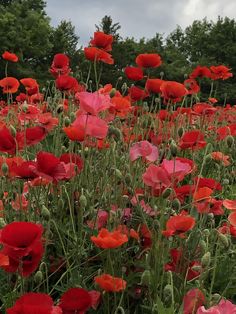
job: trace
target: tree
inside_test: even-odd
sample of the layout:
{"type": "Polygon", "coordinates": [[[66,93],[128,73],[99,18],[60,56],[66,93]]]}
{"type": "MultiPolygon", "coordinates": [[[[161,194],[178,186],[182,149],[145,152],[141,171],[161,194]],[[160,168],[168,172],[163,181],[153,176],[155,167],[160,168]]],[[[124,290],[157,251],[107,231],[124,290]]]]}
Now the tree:
{"type": "Polygon", "coordinates": [[[120,35],[119,35],[118,31],[121,27],[119,23],[114,23],[113,25],[113,21],[111,17],[112,16],[109,16],[105,15],[102,19],[99,25],[95,25],[97,31],[101,31],[107,34],[109,34],[113,36],[116,41],[117,41],[120,39],[120,35]]]}

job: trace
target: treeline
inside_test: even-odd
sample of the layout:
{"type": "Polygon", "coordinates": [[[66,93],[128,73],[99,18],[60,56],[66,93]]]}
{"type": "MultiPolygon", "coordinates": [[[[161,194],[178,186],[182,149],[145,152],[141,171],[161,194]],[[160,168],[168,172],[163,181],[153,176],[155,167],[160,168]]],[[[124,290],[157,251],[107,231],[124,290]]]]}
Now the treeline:
{"type": "MultiPolygon", "coordinates": [[[[160,33],[156,33],[152,38],[148,39],[143,38],[138,41],[133,38],[121,38],[119,31],[122,25],[113,22],[111,16],[105,16],[99,25],[96,25],[95,30],[100,30],[113,35],[114,39],[112,54],[115,61],[115,66],[103,65],[101,80],[102,84],[110,82],[115,86],[117,82],[124,82],[125,78],[123,70],[127,65],[133,65],[136,56],[141,53],[156,52],[160,54],[163,60],[163,65],[149,74],[153,77],[162,77],[167,80],[183,81],[197,64],[206,66],[223,64],[231,68],[236,76],[236,20],[218,17],[216,23],[205,19],[201,21],[195,21],[184,30],[178,27],[165,38],[160,33]]],[[[20,62],[13,66],[9,65],[9,73],[13,76],[20,78],[25,77],[31,77],[35,78],[44,85],[51,77],[48,71],[54,54],[59,53],[65,53],[70,57],[72,68],[79,80],[85,80],[88,71],[89,63],[84,56],[82,47],[79,48],[79,36],[75,33],[75,29],[70,21],[63,21],[55,28],[50,25],[50,20],[45,11],[46,4],[45,0],[0,0],[0,25],[1,53],[7,50],[15,53],[19,56],[20,62]]],[[[236,104],[236,80],[235,76],[226,81],[218,83],[216,97],[222,102],[226,96],[228,102],[236,104]]],[[[203,83],[202,90],[207,96],[210,86],[209,82],[203,83]]],[[[4,62],[0,64],[0,75],[4,77],[4,62]]]]}

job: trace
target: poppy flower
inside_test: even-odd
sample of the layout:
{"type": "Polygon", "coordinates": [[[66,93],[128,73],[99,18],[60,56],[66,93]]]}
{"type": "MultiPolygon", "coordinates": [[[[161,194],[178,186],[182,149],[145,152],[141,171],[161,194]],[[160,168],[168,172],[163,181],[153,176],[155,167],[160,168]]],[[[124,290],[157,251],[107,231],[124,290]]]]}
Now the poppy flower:
{"type": "Polygon", "coordinates": [[[59,119],[55,117],[54,118],[50,112],[46,112],[38,115],[38,123],[48,131],[48,132],[54,129],[54,127],[58,125],[59,119]]]}
{"type": "Polygon", "coordinates": [[[0,129],[0,151],[3,152],[11,154],[15,154],[16,148],[16,143],[15,139],[12,135],[8,128],[4,126],[0,129]]]}
{"type": "Polygon", "coordinates": [[[32,169],[32,168],[36,167],[36,162],[34,161],[24,161],[18,165],[16,164],[11,167],[11,169],[15,175],[17,177],[23,179],[32,179],[37,177],[37,174],[34,173],[32,169]]]}
{"type": "Polygon", "coordinates": [[[94,280],[100,287],[103,290],[107,292],[118,292],[124,290],[126,287],[126,281],[121,278],[117,277],[112,277],[111,275],[107,274],[102,274],[102,275],[95,277],[94,280]]]}
{"type": "Polygon", "coordinates": [[[150,95],[145,90],[140,88],[136,86],[131,86],[133,87],[130,87],[128,91],[132,101],[137,101],[142,100],[148,97],[150,95]]]}
{"type": "Polygon", "coordinates": [[[18,144],[18,149],[20,150],[27,146],[31,146],[36,144],[43,140],[46,136],[47,135],[47,131],[44,127],[40,126],[36,126],[31,128],[26,128],[25,131],[23,131],[17,132],[16,136],[16,140],[18,144]]]}
{"type": "Polygon", "coordinates": [[[98,31],[96,32],[94,32],[94,37],[90,42],[91,46],[94,46],[98,48],[102,49],[106,51],[111,51],[112,49],[111,45],[113,41],[113,36],[109,34],[105,34],[104,32],[98,31]]]}
{"type": "Polygon", "coordinates": [[[60,156],[60,161],[64,162],[65,164],[72,163],[77,166],[77,173],[80,173],[82,171],[84,163],[83,164],[83,160],[80,155],[71,153],[65,153],[60,156]]]}
{"type": "Polygon", "coordinates": [[[8,52],[10,51],[6,51],[2,54],[2,58],[5,60],[13,62],[18,62],[18,56],[16,54],[12,53],[8,52]]]}
{"type": "Polygon", "coordinates": [[[89,292],[84,289],[80,288],[71,288],[65,292],[61,297],[59,305],[62,310],[62,313],[64,314],[81,313],[85,313],[92,305],[92,300],[90,295],[89,292]]]}
{"type": "Polygon", "coordinates": [[[228,216],[228,220],[232,226],[236,227],[236,211],[234,211],[228,216]]]}
{"type": "Polygon", "coordinates": [[[195,79],[188,79],[184,81],[184,85],[188,91],[188,94],[192,95],[193,94],[197,94],[200,90],[200,88],[195,79]]]}
{"type": "Polygon", "coordinates": [[[178,274],[182,274],[184,278],[188,279],[186,280],[191,280],[200,276],[200,272],[194,270],[193,267],[196,266],[201,266],[199,265],[201,264],[196,261],[191,261],[185,260],[185,258],[183,255],[183,251],[180,249],[171,249],[170,252],[171,257],[172,261],[168,263],[164,266],[165,271],[169,271],[174,272],[178,274]]]}
{"type": "Polygon", "coordinates": [[[203,306],[199,307],[196,314],[219,314],[223,313],[230,314],[235,314],[236,312],[236,305],[227,300],[221,299],[221,300],[218,305],[213,306],[208,309],[207,309],[203,306]]]}
{"type": "Polygon", "coordinates": [[[3,93],[15,93],[17,92],[20,85],[19,81],[16,78],[12,77],[6,77],[1,80],[0,81],[0,87],[4,88],[3,89],[3,93]]]}
{"type": "Polygon", "coordinates": [[[49,295],[42,293],[36,293],[30,292],[23,295],[18,299],[16,301],[13,307],[7,309],[6,312],[8,314],[33,314],[37,313],[44,314],[62,314],[62,313],[61,309],[57,306],[53,306],[53,301],[49,295]]]}
{"type": "Polygon", "coordinates": [[[42,178],[44,178],[50,181],[56,182],[60,180],[63,180],[68,179],[74,176],[75,176],[75,165],[72,163],[67,163],[67,164],[63,162],[58,158],[51,153],[50,153],[42,151],[37,154],[36,166],[31,167],[32,171],[36,174],[42,178]]]}
{"type": "Polygon", "coordinates": [[[198,65],[192,72],[189,76],[191,79],[196,79],[194,78],[201,77],[201,78],[204,77],[211,78],[211,73],[210,69],[205,66],[202,66],[198,65]]]}
{"type": "Polygon", "coordinates": [[[70,129],[66,128],[62,129],[66,132],[67,136],[69,134],[72,136],[68,138],[72,138],[74,137],[76,141],[76,139],[81,140],[87,135],[94,137],[98,139],[102,139],[106,137],[108,130],[108,126],[106,122],[100,118],[99,117],[90,115],[82,114],[83,115],[79,115],[69,128],[72,128],[70,129]]]}
{"type": "Polygon", "coordinates": [[[140,54],[137,56],[135,61],[138,66],[144,68],[154,68],[159,67],[162,63],[162,61],[160,55],[155,53],[148,53],[144,54],[140,54]]]}
{"type": "Polygon", "coordinates": [[[159,189],[168,187],[171,185],[171,181],[167,171],[163,168],[161,166],[157,166],[153,164],[151,164],[146,170],[142,177],[144,183],[154,189],[159,189]]]}
{"type": "Polygon", "coordinates": [[[131,108],[131,103],[128,97],[119,96],[115,96],[111,98],[111,104],[109,110],[109,112],[114,114],[118,116],[119,117],[124,117],[129,113],[131,112],[132,106],[131,108]]]}
{"type": "Polygon", "coordinates": [[[202,187],[198,188],[194,193],[193,196],[193,200],[196,201],[200,201],[205,200],[210,198],[213,192],[213,190],[207,187],[202,187]]]}
{"type": "Polygon", "coordinates": [[[234,211],[236,211],[236,200],[232,200],[226,199],[223,201],[223,206],[228,209],[234,211]]]}
{"type": "Polygon", "coordinates": [[[50,70],[51,74],[55,77],[59,76],[60,75],[68,75],[70,71],[69,65],[70,61],[67,55],[61,53],[57,53],[59,54],[54,55],[53,61],[50,70]]]}
{"type": "Polygon", "coordinates": [[[97,238],[96,236],[92,236],[91,239],[91,240],[96,246],[104,249],[115,248],[116,248],[129,241],[127,235],[117,230],[110,232],[107,229],[103,228],[99,231],[97,238]]]}
{"type": "Polygon", "coordinates": [[[79,88],[79,84],[77,80],[74,77],[66,75],[61,75],[59,76],[58,76],[55,82],[56,86],[56,88],[60,90],[61,91],[65,92],[76,93],[77,92],[79,88]]]}
{"type": "Polygon", "coordinates": [[[81,92],[77,94],[77,100],[78,98],[80,104],[80,108],[87,113],[89,113],[95,116],[99,114],[98,113],[107,109],[110,107],[110,96],[108,95],[104,95],[100,94],[97,92],[92,93],[86,92],[81,92]]]}
{"type": "Polygon", "coordinates": [[[84,52],[85,56],[86,59],[92,61],[100,61],[107,64],[114,64],[114,60],[110,54],[105,51],[95,47],[86,47],[88,48],[84,48],[84,52]]]}
{"type": "Polygon", "coordinates": [[[195,314],[198,308],[207,302],[204,295],[202,291],[197,288],[192,288],[194,289],[189,290],[184,297],[183,302],[183,314],[195,314]]]}
{"type": "Polygon", "coordinates": [[[191,167],[188,163],[178,160],[179,159],[171,160],[163,159],[161,166],[163,168],[166,170],[170,177],[171,178],[177,180],[178,182],[182,181],[185,177],[185,176],[191,172],[191,167]]]}
{"type": "Polygon", "coordinates": [[[181,101],[182,97],[186,96],[188,93],[188,91],[184,85],[180,83],[173,81],[165,81],[161,84],[160,89],[162,94],[161,96],[167,101],[169,100],[175,103],[181,101]]]}
{"type": "Polygon", "coordinates": [[[223,65],[218,65],[220,66],[212,66],[210,67],[211,73],[212,71],[211,77],[213,80],[217,80],[220,79],[225,80],[233,76],[234,75],[230,72],[228,71],[232,70],[227,67],[223,65]]]}
{"type": "Polygon", "coordinates": [[[31,78],[24,78],[20,80],[21,84],[23,84],[27,92],[31,91],[30,92],[30,95],[32,95],[32,90],[36,91],[33,93],[37,93],[38,92],[38,88],[39,86],[36,80],[31,78]]]}
{"type": "Polygon", "coordinates": [[[142,141],[140,142],[134,143],[130,149],[130,160],[133,161],[134,161],[140,157],[141,157],[145,160],[151,162],[153,162],[157,160],[159,155],[157,147],[151,144],[147,141],[142,141]]]}
{"type": "Polygon", "coordinates": [[[164,81],[164,80],[156,78],[150,79],[151,78],[147,79],[146,83],[145,88],[149,93],[153,93],[157,94],[161,93],[161,89],[160,88],[162,84],[164,81]]]}
{"type": "Polygon", "coordinates": [[[9,266],[2,266],[3,269],[8,272],[15,272],[18,270],[22,276],[29,276],[32,272],[36,270],[41,260],[44,251],[41,238],[43,231],[42,225],[37,224],[29,222],[12,222],[4,227],[1,231],[0,238],[0,242],[3,246],[1,253],[9,257],[9,266]]]}
{"type": "Polygon", "coordinates": [[[180,140],[180,144],[179,144],[181,149],[189,149],[187,148],[196,149],[200,149],[205,147],[207,143],[204,140],[204,134],[198,130],[193,130],[191,131],[185,132],[183,136],[182,136],[180,140]]]}
{"type": "Polygon", "coordinates": [[[192,229],[195,225],[195,219],[192,217],[188,215],[184,215],[180,214],[181,215],[172,216],[169,218],[166,224],[166,230],[161,232],[163,235],[168,237],[174,235],[179,235],[181,236],[186,232],[192,229]]]}
{"type": "Polygon", "coordinates": [[[212,152],[210,155],[213,160],[221,162],[224,166],[229,166],[230,164],[229,158],[230,158],[229,156],[225,155],[221,152],[212,152]]]}
{"type": "Polygon", "coordinates": [[[129,80],[138,81],[143,79],[143,72],[141,68],[135,67],[126,67],[124,71],[126,76],[129,80]]]}
{"type": "Polygon", "coordinates": [[[206,187],[207,187],[213,190],[222,191],[222,187],[220,183],[214,179],[210,178],[199,177],[199,176],[194,178],[194,182],[197,187],[197,188],[206,187]]]}

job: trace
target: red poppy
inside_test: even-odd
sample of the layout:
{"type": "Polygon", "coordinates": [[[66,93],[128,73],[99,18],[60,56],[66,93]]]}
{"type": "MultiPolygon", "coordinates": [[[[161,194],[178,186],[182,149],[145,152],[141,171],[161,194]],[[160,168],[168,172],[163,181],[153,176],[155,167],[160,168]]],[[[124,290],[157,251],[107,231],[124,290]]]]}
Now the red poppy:
{"type": "Polygon", "coordinates": [[[163,235],[168,237],[174,235],[178,235],[183,236],[184,233],[192,229],[195,225],[195,219],[192,217],[187,215],[183,215],[182,214],[175,216],[171,216],[168,220],[166,224],[166,230],[161,232],[163,235]]]}
{"type": "Polygon", "coordinates": [[[16,164],[11,167],[11,170],[14,172],[15,176],[24,179],[32,179],[37,177],[37,173],[36,175],[33,170],[36,166],[36,162],[34,161],[25,161],[18,165],[16,164]]]}
{"type": "Polygon", "coordinates": [[[36,144],[43,140],[46,136],[47,135],[47,131],[44,127],[40,126],[34,126],[36,127],[28,128],[24,131],[17,132],[16,136],[16,140],[18,144],[18,149],[20,150],[27,146],[31,146],[36,144]]]}
{"type": "Polygon", "coordinates": [[[143,79],[143,72],[141,68],[136,67],[132,67],[128,66],[130,67],[126,67],[124,71],[126,75],[129,80],[138,81],[143,79]]]}
{"type": "Polygon", "coordinates": [[[112,277],[111,275],[107,274],[102,274],[102,275],[95,277],[94,280],[100,287],[103,290],[109,292],[118,292],[124,290],[126,287],[126,281],[121,278],[117,277],[112,277]]]}
{"type": "Polygon", "coordinates": [[[92,305],[92,300],[90,295],[89,292],[84,289],[80,288],[71,288],[65,292],[61,297],[61,299],[59,305],[62,310],[63,314],[81,313],[81,314],[86,312],[92,305]]]}
{"type": "Polygon", "coordinates": [[[0,87],[4,88],[3,89],[3,93],[16,93],[18,90],[20,84],[18,80],[16,78],[12,77],[7,77],[0,80],[0,87]]]}
{"type": "Polygon", "coordinates": [[[104,249],[112,248],[116,248],[122,245],[127,242],[128,242],[128,238],[127,235],[117,230],[110,232],[107,229],[103,228],[99,231],[98,237],[94,236],[91,237],[91,241],[97,246],[104,249]]]}
{"type": "Polygon", "coordinates": [[[193,196],[193,200],[198,202],[199,201],[205,200],[210,198],[213,192],[213,190],[207,187],[202,187],[198,188],[194,193],[193,196]]]}
{"type": "Polygon", "coordinates": [[[159,67],[162,63],[162,61],[160,55],[155,53],[147,53],[145,54],[140,54],[137,56],[135,61],[136,63],[139,67],[148,68],[154,68],[159,67]]]}
{"type": "Polygon", "coordinates": [[[204,295],[202,291],[197,288],[192,288],[194,289],[189,290],[184,297],[183,302],[183,314],[194,314],[196,313],[198,308],[204,304],[205,304],[206,300],[204,295]]]}
{"type": "Polygon", "coordinates": [[[201,266],[199,265],[201,264],[196,261],[190,261],[184,258],[182,249],[171,249],[170,252],[171,257],[172,261],[164,266],[165,271],[171,271],[179,274],[179,273],[183,275],[184,279],[186,277],[187,280],[191,280],[200,276],[200,272],[196,271],[192,269],[194,266],[201,266]]]}
{"type": "Polygon", "coordinates": [[[18,56],[16,54],[8,52],[9,51],[5,51],[2,55],[2,58],[8,61],[14,62],[18,62],[18,56]]]}
{"type": "Polygon", "coordinates": [[[118,116],[119,117],[124,117],[129,113],[131,112],[131,103],[129,98],[127,97],[119,96],[115,96],[111,98],[111,105],[109,109],[109,112],[114,114],[118,116]]]}
{"type": "Polygon", "coordinates": [[[59,75],[68,75],[70,71],[69,64],[70,61],[68,57],[64,54],[59,53],[54,56],[52,64],[50,70],[51,74],[55,77],[56,77],[59,75]]]}
{"type": "Polygon", "coordinates": [[[83,160],[80,155],[71,153],[65,153],[60,156],[60,161],[64,162],[65,164],[72,163],[76,165],[77,167],[77,173],[80,173],[82,171],[83,167],[83,160]]]}
{"type": "Polygon", "coordinates": [[[1,152],[5,152],[11,154],[15,154],[16,148],[16,142],[14,138],[11,133],[7,127],[3,126],[0,130],[0,150],[1,152]]]}
{"type": "Polygon", "coordinates": [[[22,276],[29,276],[32,272],[36,270],[41,260],[44,250],[42,244],[41,238],[43,231],[42,225],[37,224],[29,222],[12,222],[4,227],[1,231],[0,238],[0,242],[3,246],[1,253],[6,254],[9,258],[9,266],[2,266],[5,271],[10,272],[15,272],[18,270],[22,276]]]}
{"type": "Polygon", "coordinates": [[[13,307],[7,309],[6,312],[8,314],[36,314],[34,313],[43,314],[62,314],[61,309],[57,306],[53,306],[53,301],[49,295],[42,293],[37,293],[29,292],[20,297],[15,303],[13,307]]]}
{"type": "Polygon", "coordinates": [[[153,188],[154,189],[158,189],[165,188],[171,185],[171,181],[167,171],[162,167],[161,166],[157,166],[153,164],[151,164],[146,170],[142,177],[145,184],[153,188]]]}
{"type": "Polygon", "coordinates": [[[207,187],[214,190],[221,191],[222,191],[222,187],[220,183],[214,179],[211,178],[198,177],[194,178],[194,180],[195,186],[196,184],[198,188],[205,187],[207,187]]]}
{"type": "Polygon", "coordinates": [[[188,94],[197,94],[200,90],[200,88],[195,79],[188,79],[184,81],[184,85],[188,91],[188,94]]]}
{"type": "Polygon", "coordinates": [[[149,93],[154,93],[158,94],[161,93],[161,89],[160,88],[162,84],[165,81],[157,78],[154,79],[147,79],[146,83],[145,88],[149,93]]]}
{"type": "Polygon", "coordinates": [[[128,91],[129,91],[129,94],[133,102],[137,101],[142,100],[149,96],[149,94],[145,90],[140,88],[136,86],[131,86],[133,87],[130,87],[128,91]]]}
{"type": "Polygon", "coordinates": [[[88,48],[84,48],[84,51],[86,59],[92,61],[99,61],[103,62],[107,64],[114,64],[114,60],[113,60],[111,55],[105,51],[95,47],[86,47],[88,48]]]}
{"type": "Polygon", "coordinates": [[[37,154],[37,156],[36,167],[31,167],[32,171],[39,176],[48,180],[51,181],[58,182],[56,181],[68,179],[74,176],[75,174],[75,165],[72,163],[66,164],[52,154],[47,152],[42,151],[37,154]]]}
{"type": "Polygon", "coordinates": [[[225,80],[233,76],[234,75],[230,72],[228,71],[232,70],[223,65],[218,65],[220,66],[211,66],[210,69],[212,73],[211,77],[213,80],[217,80],[220,79],[225,80]]]}
{"type": "Polygon", "coordinates": [[[200,65],[196,67],[189,76],[192,79],[194,79],[198,77],[204,77],[211,78],[211,73],[210,69],[205,66],[200,66],[200,65]]]}
{"type": "Polygon", "coordinates": [[[38,116],[38,121],[48,132],[54,129],[54,127],[58,125],[59,119],[55,117],[54,118],[50,112],[47,112],[39,115],[38,116]]]}
{"type": "Polygon", "coordinates": [[[96,31],[98,32],[94,32],[94,37],[90,42],[91,46],[94,46],[98,48],[102,49],[106,51],[111,51],[112,49],[111,45],[113,41],[113,36],[109,34],[105,34],[104,32],[96,31]]]}
{"type": "Polygon", "coordinates": [[[179,144],[181,149],[189,149],[187,148],[196,149],[200,149],[205,147],[207,143],[204,140],[204,134],[198,130],[194,130],[184,133],[180,140],[180,144],[179,144]]]}
{"type": "Polygon", "coordinates": [[[236,211],[236,200],[225,199],[223,202],[223,206],[228,209],[234,211],[236,211]]]}
{"type": "Polygon", "coordinates": [[[228,216],[228,220],[232,226],[236,227],[236,211],[234,211],[228,216]]]}
{"type": "Polygon", "coordinates": [[[36,80],[31,78],[24,78],[19,81],[24,85],[24,86],[27,91],[35,88],[38,88],[38,84],[36,80]]]}
{"type": "Polygon", "coordinates": [[[186,96],[188,93],[188,91],[184,85],[180,83],[173,81],[164,81],[162,85],[161,83],[160,89],[162,94],[162,96],[165,100],[170,100],[175,103],[181,101],[182,97],[186,96]]]}
{"type": "Polygon", "coordinates": [[[57,88],[61,91],[73,93],[76,93],[79,89],[79,84],[77,80],[74,77],[66,75],[62,75],[58,76],[55,82],[57,88]]]}

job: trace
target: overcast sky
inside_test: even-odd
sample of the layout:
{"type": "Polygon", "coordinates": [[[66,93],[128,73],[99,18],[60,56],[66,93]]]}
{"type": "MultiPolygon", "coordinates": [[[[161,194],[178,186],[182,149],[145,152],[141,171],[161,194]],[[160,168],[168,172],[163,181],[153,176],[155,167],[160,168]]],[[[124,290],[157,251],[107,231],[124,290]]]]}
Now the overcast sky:
{"type": "Polygon", "coordinates": [[[51,24],[54,26],[58,25],[62,19],[70,20],[75,27],[77,35],[80,37],[79,45],[87,45],[95,29],[95,24],[98,24],[105,15],[110,15],[114,23],[119,22],[121,26],[119,33],[123,38],[128,37],[134,37],[136,40],[142,37],[151,38],[157,33],[161,33],[165,36],[175,29],[177,24],[184,28],[191,24],[194,20],[206,17],[210,20],[216,20],[219,15],[223,17],[227,16],[231,18],[236,18],[236,0],[47,0],[47,13],[51,18],[51,24]]]}

